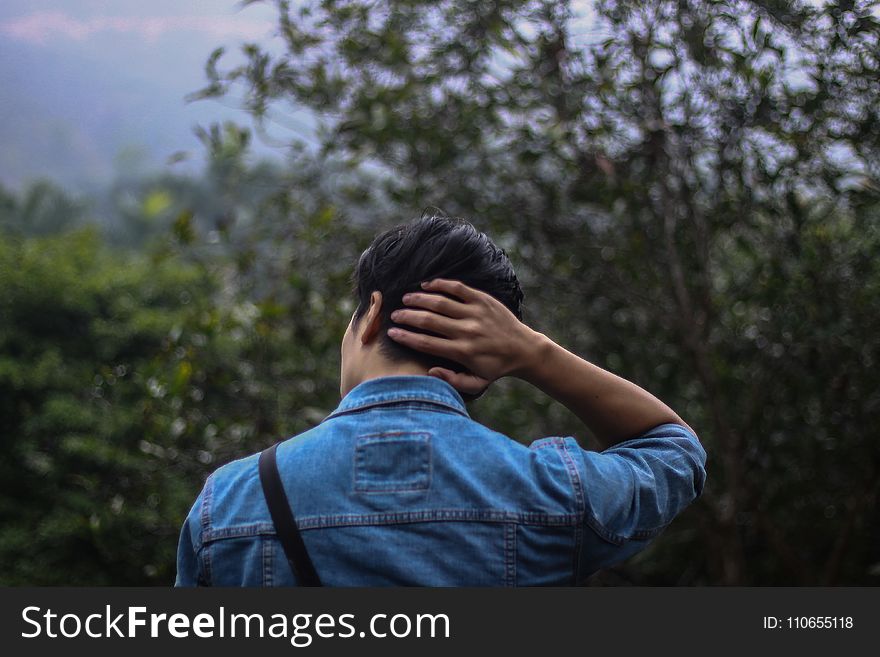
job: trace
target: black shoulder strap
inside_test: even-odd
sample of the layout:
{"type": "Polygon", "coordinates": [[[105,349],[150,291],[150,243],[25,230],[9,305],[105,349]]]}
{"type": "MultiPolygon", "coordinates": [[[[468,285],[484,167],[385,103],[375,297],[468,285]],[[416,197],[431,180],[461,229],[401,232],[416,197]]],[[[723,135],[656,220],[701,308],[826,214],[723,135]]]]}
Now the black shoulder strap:
{"type": "Polygon", "coordinates": [[[261,452],[259,459],[259,474],[263,491],[278,537],[281,542],[288,561],[295,575],[299,586],[323,586],[314,568],[296,524],[294,516],[281,482],[276,460],[277,443],[261,452]]]}

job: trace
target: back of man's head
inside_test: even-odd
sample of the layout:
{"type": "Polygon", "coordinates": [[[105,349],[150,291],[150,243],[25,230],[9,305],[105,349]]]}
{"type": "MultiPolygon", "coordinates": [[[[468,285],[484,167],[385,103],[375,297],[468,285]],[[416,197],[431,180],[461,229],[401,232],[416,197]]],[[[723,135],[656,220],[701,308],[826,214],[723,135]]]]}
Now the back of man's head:
{"type": "MultiPolygon", "coordinates": [[[[404,306],[401,298],[406,292],[422,291],[421,282],[437,278],[459,280],[496,298],[521,320],[523,295],[518,279],[506,253],[470,223],[462,219],[448,217],[442,211],[432,208],[424,211],[421,217],[413,222],[397,226],[377,236],[360,257],[352,276],[354,291],[358,304],[354,317],[356,323],[369,309],[371,292],[378,290],[382,295],[380,352],[391,361],[414,361],[429,368],[437,366],[459,371],[464,369],[461,365],[408,348],[387,337],[387,328],[400,325],[390,319],[391,312],[404,306]]],[[[409,326],[404,326],[409,331],[431,333],[409,326]]]]}

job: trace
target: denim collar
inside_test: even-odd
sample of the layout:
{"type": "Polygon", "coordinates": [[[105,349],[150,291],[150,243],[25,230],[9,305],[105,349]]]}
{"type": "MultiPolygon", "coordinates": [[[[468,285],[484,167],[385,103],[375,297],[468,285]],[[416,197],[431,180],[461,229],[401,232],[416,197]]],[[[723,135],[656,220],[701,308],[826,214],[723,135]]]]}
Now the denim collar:
{"type": "Polygon", "coordinates": [[[426,375],[395,375],[381,377],[367,380],[357,385],[348,392],[337,407],[325,420],[341,414],[363,410],[367,408],[407,401],[420,401],[441,406],[469,417],[463,399],[453,386],[439,378],[426,375]]]}

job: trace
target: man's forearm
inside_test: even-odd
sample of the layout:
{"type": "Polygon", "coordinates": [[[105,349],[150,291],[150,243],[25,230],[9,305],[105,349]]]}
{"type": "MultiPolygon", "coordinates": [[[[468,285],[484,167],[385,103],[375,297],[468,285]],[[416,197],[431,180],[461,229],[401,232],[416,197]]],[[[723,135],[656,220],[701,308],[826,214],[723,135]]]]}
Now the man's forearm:
{"type": "Polygon", "coordinates": [[[469,372],[456,372],[440,367],[430,368],[429,373],[444,379],[458,390],[472,393],[483,390],[488,383],[504,376],[516,376],[530,382],[574,412],[594,434],[603,447],[637,436],[660,424],[676,423],[691,429],[668,406],[638,386],[574,355],[522,322],[498,300],[481,290],[474,289],[459,281],[438,278],[421,284],[428,293],[409,293],[402,297],[407,307],[391,314],[393,321],[426,329],[438,334],[434,336],[393,327],[388,330],[389,337],[410,348],[461,363],[469,372]]]}
{"type": "Polygon", "coordinates": [[[660,424],[677,423],[691,429],[672,409],[642,388],[571,353],[541,333],[535,332],[528,357],[520,368],[511,374],[530,383],[564,405],[582,420],[595,436],[603,449],[624,440],[635,437],[660,424]]]}

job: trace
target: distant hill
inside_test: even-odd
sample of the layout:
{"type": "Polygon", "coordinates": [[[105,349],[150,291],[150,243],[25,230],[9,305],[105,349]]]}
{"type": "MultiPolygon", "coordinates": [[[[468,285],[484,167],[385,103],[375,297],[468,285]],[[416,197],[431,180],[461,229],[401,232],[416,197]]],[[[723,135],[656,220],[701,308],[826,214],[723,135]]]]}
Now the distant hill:
{"type": "MultiPolygon", "coordinates": [[[[16,38],[0,37],[0,183],[14,189],[35,178],[48,177],[72,188],[90,187],[111,180],[120,169],[155,169],[163,166],[174,152],[191,151],[197,165],[202,150],[192,131],[194,125],[229,119],[249,125],[248,114],[231,106],[233,101],[202,101],[186,104],[183,97],[203,85],[203,64],[214,47],[227,45],[232,62],[241,39],[220,37],[208,31],[180,28],[147,39],[140,33],[118,29],[96,30],[85,38],[73,38],[55,29],[40,43],[21,35],[16,38]]],[[[122,16],[133,14],[185,13],[192,25],[194,15],[205,12],[204,3],[187,2],[169,3],[91,3],[84,0],[60,4],[68,13],[58,15],[76,25],[94,25],[96,11],[122,16]]],[[[13,0],[0,11],[0,21],[19,20],[47,7],[51,3],[13,0]]],[[[211,10],[228,22],[238,20],[218,3],[211,10]]],[[[265,156],[278,155],[278,151],[256,141],[256,150],[265,156]]],[[[190,165],[185,162],[174,167],[185,169],[190,165]]]]}

